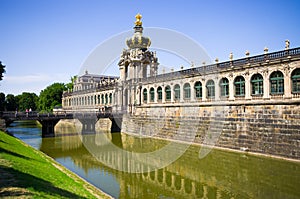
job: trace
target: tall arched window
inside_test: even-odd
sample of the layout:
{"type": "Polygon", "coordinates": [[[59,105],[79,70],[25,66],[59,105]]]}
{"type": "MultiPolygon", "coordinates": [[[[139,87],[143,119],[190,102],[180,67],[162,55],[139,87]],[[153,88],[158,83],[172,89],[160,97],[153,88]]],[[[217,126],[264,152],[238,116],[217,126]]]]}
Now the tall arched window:
{"type": "Polygon", "coordinates": [[[109,96],[109,103],[112,104],[112,93],[110,93],[109,96]]]}
{"type": "Polygon", "coordinates": [[[108,104],[108,94],[105,94],[105,104],[108,104]]]}
{"type": "Polygon", "coordinates": [[[221,97],[228,97],[229,95],[229,80],[226,78],[222,78],[220,81],[219,85],[220,87],[221,97]]]}
{"type": "Polygon", "coordinates": [[[292,92],[295,93],[300,93],[300,68],[296,69],[292,72],[291,78],[292,82],[292,92]]]}
{"type": "Polygon", "coordinates": [[[147,96],[148,92],[146,88],[144,88],[143,91],[143,102],[146,103],[147,103],[147,96]]]}
{"type": "Polygon", "coordinates": [[[202,83],[199,81],[197,81],[194,86],[195,94],[195,96],[197,99],[202,98],[202,83]]]}
{"type": "Polygon", "coordinates": [[[170,101],[171,99],[171,90],[170,86],[166,86],[165,88],[166,100],[166,101],[170,101]]]}
{"type": "Polygon", "coordinates": [[[180,99],[180,85],[176,84],[174,87],[174,99],[175,101],[179,101],[180,99]]]}
{"type": "Polygon", "coordinates": [[[207,93],[207,98],[214,98],[215,96],[215,85],[213,80],[208,80],[206,85],[207,93]]]}
{"type": "Polygon", "coordinates": [[[236,77],[234,82],[235,90],[235,96],[245,96],[245,80],[243,76],[240,76],[236,77]]]}
{"type": "Polygon", "coordinates": [[[256,74],[252,76],[251,81],[252,91],[252,95],[263,95],[263,78],[261,74],[256,74]]]}
{"type": "Polygon", "coordinates": [[[157,97],[158,101],[161,101],[162,99],[162,87],[159,86],[157,89],[157,91],[158,97],[157,95],[158,99],[157,97]]]}
{"type": "Polygon", "coordinates": [[[102,105],[105,104],[104,99],[104,94],[102,94],[101,97],[101,103],[102,105]]]}
{"type": "Polygon", "coordinates": [[[279,71],[277,71],[273,72],[270,76],[270,80],[271,94],[283,94],[284,90],[284,78],[283,73],[279,71]]]}
{"type": "Polygon", "coordinates": [[[98,103],[99,105],[101,101],[100,100],[100,95],[98,95],[98,103]]]}
{"type": "Polygon", "coordinates": [[[184,98],[186,99],[190,99],[191,97],[191,93],[190,84],[189,83],[185,83],[183,89],[184,87],[184,98]]]}
{"type": "Polygon", "coordinates": [[[154,88],[152,88],[154,87],[150,88],[150,101],[153,102],[154,102],[155,94],[154,88]]]}

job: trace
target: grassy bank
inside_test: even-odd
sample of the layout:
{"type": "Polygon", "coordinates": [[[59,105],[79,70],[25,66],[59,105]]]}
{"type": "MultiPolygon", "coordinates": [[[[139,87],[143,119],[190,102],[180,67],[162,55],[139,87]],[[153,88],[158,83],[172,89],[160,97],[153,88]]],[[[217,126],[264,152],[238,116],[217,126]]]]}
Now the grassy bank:
{"type": "Polygon", "coordinates": [[[63,167],[47,156],[39,151],[25,144],[19,140],[0,131],[0,197],[11,196],[15,197],[18,196],[22,198],[107,198],[109,197],[80,178],[79,177],[63,167]]]}

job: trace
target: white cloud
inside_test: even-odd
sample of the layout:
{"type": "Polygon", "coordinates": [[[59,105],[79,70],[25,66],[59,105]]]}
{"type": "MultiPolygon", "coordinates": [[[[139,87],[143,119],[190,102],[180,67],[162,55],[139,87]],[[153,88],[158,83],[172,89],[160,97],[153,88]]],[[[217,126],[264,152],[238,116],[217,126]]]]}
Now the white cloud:
{"type": "Polygon", "coordinates": [[[68,75],[64,74],[29,74],[31,75],[15,76],[4,75],[3,81],[0,82],[0,92],[2,92],[6,94],[12,94],[17,95],[22,93],[23,92],[33,92],[37,94],[48,86],[55,82],[60,82],[65,83],[69,82],[70,77],[68,75]]]}

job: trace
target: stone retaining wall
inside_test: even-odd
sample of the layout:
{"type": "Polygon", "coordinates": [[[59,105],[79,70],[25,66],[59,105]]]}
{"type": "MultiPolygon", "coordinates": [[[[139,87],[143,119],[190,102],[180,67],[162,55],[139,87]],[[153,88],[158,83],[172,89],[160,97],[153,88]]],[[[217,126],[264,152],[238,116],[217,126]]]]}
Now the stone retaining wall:
{"type": "Polygon", "coordinates": [[[144,135],[162,138],[171,139],[208,145],[272,155],[296,159],[300,159],[300,106],[296,104],[286,105],[275,104],[273,105],[250,105],[228,106],[190,107],[159,107],[137,108],[135,115],[128,115],[124,116],[122,126],[122,132],[137,135],[144,135]]]}

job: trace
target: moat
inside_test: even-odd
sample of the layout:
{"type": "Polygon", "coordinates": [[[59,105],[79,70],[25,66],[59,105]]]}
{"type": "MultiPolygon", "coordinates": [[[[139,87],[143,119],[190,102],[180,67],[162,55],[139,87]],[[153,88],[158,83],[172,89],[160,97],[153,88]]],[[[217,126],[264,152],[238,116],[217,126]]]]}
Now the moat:
{"type": "MultiPolygon", "coordinates": [[[[143,153],[156,150],[161,147],[165,146],[169,141],[158,140],[150,138],[144,138],[134,137],[119,133],[101,133],[99,138],[99,132],[92,134],[81,135],[80,133],[74,133],[74,129],[67,127],[60,127],[58,136],[51,138],[41,138],[41,128],[34,122],[23,122],[19,121],[12,124],[8,131],[25,142],[47,154],[66,167],[100,189],[109,194],[115,198],[207,198],[211,199],[218,198],[257,198],[300,198],[300,163],[260,156],[256,156],[245,153],[238,153],[214,149],[209,154],[200,160],[199,155],[200,146],[189,146],[183,155],[173,163],[163,168],[153,171],[141,173],[132,173],[113,169],[102,162],[95,155],[91,153],[91,146],[95,146],[97,150],[103,150],[105,143],[102,138],[107,137],[117,148],[132,151],[143,153]]],[[[105,157],[108,162],[113,162],[109,157],[105,157]]],[[[175,148],[170,148],[169,150],[178,150],[175,148]]],[[[173,151],[168,151],[171,155],[173,151]]]]}

